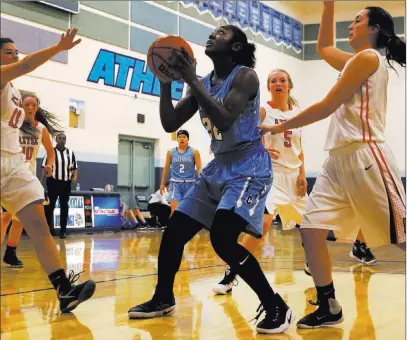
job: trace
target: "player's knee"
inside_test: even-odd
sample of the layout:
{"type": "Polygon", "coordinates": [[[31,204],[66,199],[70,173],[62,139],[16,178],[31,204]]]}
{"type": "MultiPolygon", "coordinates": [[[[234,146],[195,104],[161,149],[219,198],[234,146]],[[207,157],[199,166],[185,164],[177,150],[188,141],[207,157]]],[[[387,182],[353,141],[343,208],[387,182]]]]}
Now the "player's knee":
{"type": "Polygon", "coordinates": [[[235,214],[231,211],[227,210],[218,210],[215,217],[214,222],[211,228],[210,233],[210,237],[211,243],[216,253],[226,262],[228,262],[228,256],[231,252],[229,250],[233,247],[233,243],[237,244],[237,240],[240,233],[237,228],[239,228],[234,218],[235,214]]]}
{"type": "Polygon", "coordinates": [[[328,230],[319,229],[307,228],[301,228],[300,231],[302,239],[302,241],[305,246],[309,243],[316,244],[314,243],[321,242],[325,242],[328,234],[328,230]]]}
{"type": "Polygon", "coordinates": [[[168,223],[168,226],[164,232],[162,238],[162,242],[170,242],[174,244],[181,245],[185,245],[201,228],[199,224],[194,220],[185,214],[178,211],[175,211],[171,216],[168,223]]]}

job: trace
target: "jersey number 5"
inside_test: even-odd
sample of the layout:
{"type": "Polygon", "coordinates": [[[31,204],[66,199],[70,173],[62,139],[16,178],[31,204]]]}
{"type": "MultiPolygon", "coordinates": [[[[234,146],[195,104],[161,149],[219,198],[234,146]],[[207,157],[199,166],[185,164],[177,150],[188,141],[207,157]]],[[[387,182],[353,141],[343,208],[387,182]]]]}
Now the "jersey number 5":
{"type": "Polygon", "coordinates": [[[212,123],[209,118],[205,117],[203,118],[202,119],[202,123],[208,132],[208,133],[211,137],[213,139],[220,141],[224,140],[223,139],[222,133],[216,127],[212,125],[212,123]]]}
{"type": "Polygon", "coordinates": [[[22,114],[22,111],[16,108],[13,113],[11,117],[9,122],[9,126],[13,128],[17,128],[18,126],[19,120],[22,114]]]}
{"type": "Polygon", "coordinates": [[[292,147],[291,139],[292,131],[285,131],[284,134],[284,146],[287,147],[287,148],[292,147]]]}

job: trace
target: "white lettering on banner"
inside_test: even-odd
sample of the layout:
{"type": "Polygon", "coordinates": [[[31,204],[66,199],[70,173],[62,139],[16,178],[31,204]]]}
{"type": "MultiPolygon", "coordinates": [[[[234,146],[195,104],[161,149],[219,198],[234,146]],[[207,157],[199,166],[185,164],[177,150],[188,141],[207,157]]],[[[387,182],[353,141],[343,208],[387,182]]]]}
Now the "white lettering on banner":
{"type": "Polygon", "coordinates": [[[94,214],[97,215],[117,215],[119,214],[119,210],[117,209],[110,209],[104,208],[94,207],[94,214]]]}
{"type": "Polygon", "coordinates": [[[257,0],[250,1],[244,0],[208,0],[184,0],[180,2],[182,6],[186,8],[193,7],[202,15],[209,13],[216,22],[221,18],[229,24],[235,24],[244,30],[249,29],[256,35],[261,35],[266,42],[272,39],[278,45],[284,44],[288,48],[293,48],[296,53],[302,53],[302,32],[303,26],[301,23],[257,0]]]}
{"type": "MultiPolygon", "coordinates": [[[[68,202],[69,209],[68,214],[68,219],[67,228],[84,228],[85,226],[84,196],[71,196],[68,202]]],[[[58,198],[55,206],[54,215],[54,227],[59,229],[61,225],[60,222],[60,203],[58,198]]]]}

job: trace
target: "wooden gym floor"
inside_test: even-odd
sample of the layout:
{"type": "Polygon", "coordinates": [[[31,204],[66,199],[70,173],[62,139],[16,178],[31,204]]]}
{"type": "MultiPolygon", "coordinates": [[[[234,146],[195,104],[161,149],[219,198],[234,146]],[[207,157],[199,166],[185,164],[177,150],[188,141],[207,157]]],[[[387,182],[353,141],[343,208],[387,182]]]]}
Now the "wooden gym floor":
{"type": "MultiPolygon", "coordinates": [[[[162,232],[152,231],[133,232],[87,235],[74,235],[65,240],[55,239],[67,268],[76,272],[85,270],[80,280],[91,278],[98,282],[96,293],[91,300],[81,305],[71,315],[60,315],[55,293],[39,264],[29,240],[24,236],[19,246],[18,255],[25,265],[25,269],[11,269],[2,264],[1,271],[1,340],[52,339],[102,340],[127,339],[213,340],[292,339],[338,340],[347,339],[358,340],[367,339],[400,340],[405,338],[405,253],[393,246],[386,247],[373,251],[379,261],[374,267],[361,266],[348,256],[351,245],[328,242],[334,268],[334,277],[337,296],[343,307],[345,320],[339,327],[300,331],[293,324],[285,334],[275,335],[256,335],[254,322],[249,322],[256,314],[259,299],[241,279],[230,296],[213,296],[211,289],[223,276],[225,265],[215,254],[210,244],[207,231],[200,233],[187,246],[181,269],[176,278],[176,296],[178,312],[172,317],[144,320],[128,320],[127,313],[129,308],[151,298],[156,283],[157,257],[162,232]]],[[[284,232],[278,229],[273,229],[264,244],[256,254],[270,282],[289,304],[296,314],[296,320],[315,308],[307,302],[315,299],[315,291],[312,279],[303,273],[304,256],[298,231],[284,232]]]]}

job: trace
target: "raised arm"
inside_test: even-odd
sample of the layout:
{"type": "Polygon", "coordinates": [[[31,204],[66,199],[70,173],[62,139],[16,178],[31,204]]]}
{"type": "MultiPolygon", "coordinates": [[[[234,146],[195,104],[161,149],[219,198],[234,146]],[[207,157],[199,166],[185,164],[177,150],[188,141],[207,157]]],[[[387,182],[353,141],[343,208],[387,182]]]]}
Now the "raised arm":
{"type": "Polygon", "coordinates": [[[320,56],[330,65],[338,71],[342,71],[345,64],[353,55],[353,54],[345,52],[333,46],[335,41],[334,34],[334,1],[324,1],[323,7],[324,5],[323,12],[319,32],[317,44],[317,51],[320,56]]]}
{"type": "Polygon", "coordinates": [[[198,108],[198,104],[195,98],[191,94],[189,89],[185,97],[180,100],[174,109],[172,101],[171,90],[171,83],[161,83],[160,102],[160,116],[162,125],[165,131],[169,133],[174,132],[186,122],[197,112],[198,108]]]}
{"type": "Polygon", "coordinates": [[[23,59],[15,63],[7,65],[1,65],[0,70],[1,68],[0,76],[2,85],[10,81],[28,73],[34,70],[38,67],[43,64],[54,56],[58,53],[62,51],[71,49],[78,44],[81,40],[74,41],[77,31],[77,29],[69,29],[66,33],[62,34],[61,38],[58,44],[52,46],[36,52],[30,54],[23,59]]]}
{"type": "Polygon", "coordinates": [[[256,95],[259,87],[259,81],[257,75],[254,70],[247,68],[243,68],[237,72],[231,85],[231,89],[224,101],[223,104],[218,102],[211,96],[198,79],[193,79],[190,83],[191,91],[199,104],[205,112],[211,119],[213,123],[219,130],[224,131],[228,130],[240,115],[249,100],[256,95]]]}
{"type": "Polygon", "coordinates": [[[355,92],[359,90],[363,83],[370,76],[379,68],[379,60],[375,53],[368,51],[364,51],[352,59],[333,88],[329,92],[323,100],[311,106],[289,120],[279,125],[270,126],[262,125],[263,134],[268,132],[275,133],[281,133],[288,130],[305,126],[324,119],[328,117],[352,96],[355,92]]]}

